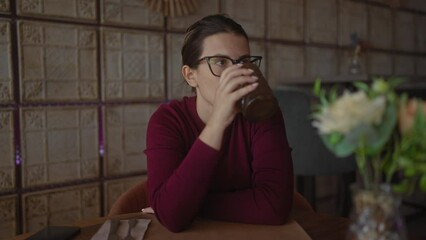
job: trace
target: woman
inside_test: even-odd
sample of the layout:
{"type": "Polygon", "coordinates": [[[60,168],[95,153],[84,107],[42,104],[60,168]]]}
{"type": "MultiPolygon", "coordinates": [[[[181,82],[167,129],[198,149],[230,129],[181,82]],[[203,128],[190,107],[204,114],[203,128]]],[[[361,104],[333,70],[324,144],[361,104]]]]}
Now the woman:
{"type": "Polygon", "coordinates": [[[173,232],[179,232],[188,227],[194,218],[199,216],[220,220],[244,223],[277,225],[285,222],[291,209],[293,192],[293,176],[291,155],[286,136],[282,115],[279,111],[272,119],[256,123],[247,121],[238,110],[237,103],[242,97],[257,87],[257,77],[252,76],[253,71],[242,67],[241,62],[252,62],[260,64],[261,57],[251,57],[247,35],[240,25],[224,15],[211,15],[200,20],[188,28],[182,50],[182,73],[186,81],[197,92],[195,97],[186,97],[181,101],[174,101],[161,105],[151,118],[148,125],[147,138],[148,184],[150,204],[160,222],[173,232]]]}

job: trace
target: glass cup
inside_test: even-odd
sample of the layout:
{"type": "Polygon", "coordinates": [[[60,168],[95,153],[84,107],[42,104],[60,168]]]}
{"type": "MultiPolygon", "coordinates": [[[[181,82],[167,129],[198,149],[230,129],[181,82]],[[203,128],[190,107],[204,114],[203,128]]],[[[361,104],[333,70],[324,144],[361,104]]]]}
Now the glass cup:
{"type": "Polygon", "coordinates": [[[253,121],[262,121],[270,118],[274,116],[278,109],[278,103],[272,91],[263,75],[260,70],[255,64],[251,63],[244,63],[242,67],[248,68],[254,70],[253,75],[257,76],[259,84],[255,90],[249,93],[242,98],[240,102],[240,108],[242,113],[248,120],[253,121]]]}

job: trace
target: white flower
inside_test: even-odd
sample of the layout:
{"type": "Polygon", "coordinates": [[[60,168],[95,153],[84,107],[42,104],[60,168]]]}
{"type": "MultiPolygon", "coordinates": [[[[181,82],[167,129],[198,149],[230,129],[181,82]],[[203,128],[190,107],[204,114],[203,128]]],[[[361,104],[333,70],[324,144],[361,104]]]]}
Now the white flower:
{"type": "Polygon", "coordinates": [[[384,96],[379,96],[373,99],[369,99],[365,92],[361,91],[351,93],[345,90],[344,94],[328,107],[322,110],[322,112],[315,116],[315,121],[313,122],[313,126],[317,127],[321,134],[327,134],[335,132],[345,134],[352,130],[353,128],[362,124],[366,124],[370,125],[372,124],[376,125],[380,123],[382,119],[386,105],[386,100],[384,96]]]}

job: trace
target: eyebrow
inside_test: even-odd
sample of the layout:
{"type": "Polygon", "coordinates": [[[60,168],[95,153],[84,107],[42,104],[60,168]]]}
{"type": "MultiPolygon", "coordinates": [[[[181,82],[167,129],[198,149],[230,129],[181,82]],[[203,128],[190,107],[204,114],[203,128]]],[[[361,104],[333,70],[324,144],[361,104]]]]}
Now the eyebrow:
{"type": "Polygon", "coordinates": [[[244,55],[243,55],[236,60],[240,60],[247,57],[250,57],[252,55],[246,55],[248,54],[244,55]]]}
{"type": "MultiPolygon", "coordinates": [[[[222,57],[226,57],[232,59],[234,59],[229,56],[224,54],[214,54],[216,55],[212,55],[210,56],[222,57]]],[[[244,55],[243,55],[236,59],[234,60],[240,60],[247,57],[249,57],[252,55],[246,54],[244,55]]]]}

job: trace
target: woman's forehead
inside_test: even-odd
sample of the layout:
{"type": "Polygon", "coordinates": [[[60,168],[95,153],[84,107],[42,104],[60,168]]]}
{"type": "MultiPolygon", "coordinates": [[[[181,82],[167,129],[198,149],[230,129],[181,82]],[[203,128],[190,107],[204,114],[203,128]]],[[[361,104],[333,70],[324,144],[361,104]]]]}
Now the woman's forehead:
{"type": "Polygon", "coordinates": [[[223,55],[228,56],[232,58],[238,58],[244,55],[249,55],[250,53],[249,45],[248,40],[244,36],[233,33],[217,33],[206,37],[203,41],[203,45],[202,56],[223,55]]]}

